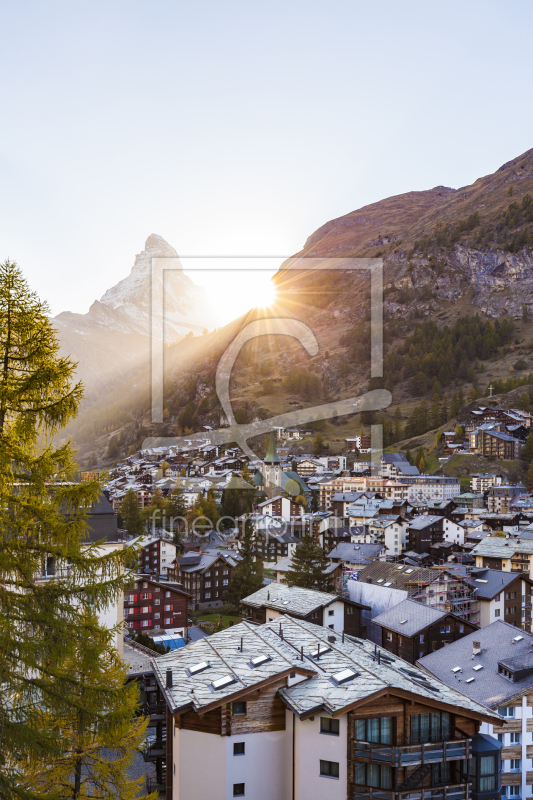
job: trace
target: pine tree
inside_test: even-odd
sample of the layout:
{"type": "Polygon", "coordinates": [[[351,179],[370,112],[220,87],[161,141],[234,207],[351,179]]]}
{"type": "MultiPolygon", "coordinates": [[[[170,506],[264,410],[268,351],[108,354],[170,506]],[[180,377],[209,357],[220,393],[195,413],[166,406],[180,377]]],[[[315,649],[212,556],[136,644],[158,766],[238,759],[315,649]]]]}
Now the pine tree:
{"type": "Polygon", "coordinates": [[[121,516],[123,520],[124,526],[130,535],[135,536],[143,535],[144,529],[144,525],[138,503],[138,499],[134,490],[131,487],[126,493],[122,502],[120,509],[121,516]]]}
{"type": "Polygon", "coordinates": [[[533,462],[533,429],[529,434],[523,449],[522,452],[522,460],[533,462]]]}
{"type": "Polygon", "coordinates": [[[422,447],[420,446],[416,454],[414,461],[414,465],[419,468],[420,472],[420,463],[422,459],[423,461],[424,455],[424,451],[422,447]]]}
{"type": "Polygon", "coordinates": [[[409,464],[413,465],[413,458],[410,449],[407,449],[406,454],[405,452],[406,458],[409,464]]]}
{"type": "Polygon", "coordinates": [[[323,550],[310,533],[306,533],[293,553],[290,569],[286,572],[286,581],[288,585],[324,591],[330,591],[330,577],[324,570],[329,566],[329,562],[325,555],[323,550]]]}
{"type": "MultiPolygon", "coordinates": [[[[30,764],[34,780],[45,770],[56,767],[70,747],[70,732],[63,729],[61,719],[79,706],[73,682],[65,681],[65,668],[84,621],[84,598],[90,597],[95,613],[110,607],[124,587],[125,550],[104,551],[86,543],[86,511],[101,493],[99,482],[72,483],[76,467],[70,442],[57,447],[53,443],[53,436],[75,416],[83,393],[81,383],[72,384],[75,365],[69,358],[59,356],[59,346],[48,309],[29,289],[17,265],[7,262],[0,265],[0,521],[3,542],[0,552],[0,682],[3,688],[0,698],[1,735],[0,750],[0,797],[22,797],[22,779],[30,764]],[[45,712],[59,724],[41,724],[45,712]]],[[[45,794],[32,784],[25,797],[40,798],[45,794]]],[[[102,684],[107,682],[108,663],[102,663],[100,677],[102,684]]],[[[87,719],[97,724],[93,708],[87,710],[87,719]]]]}
{"type": "Polygon", "coordinates": [[[233,577],[227,589],[225,597],[228,602],[237,609],[240,607],[242,599],[259,590],[263,583],[263,566],[262,561],[256,558],[254,550],[253,533],[253,525],[251,520],[246,520],[244,527],[243,534],[242,545],[239,551],[241,558],[234,572],[233,577]]]}
{"type": "Polygon", "coordinates": [[[156,486],[152,496],[151,505],[142,509],[141,516],[148,525],[151,533],[156,529],[164,528],[164,512],[166,512],[166,501],[158,487],[156,486]]]}
{"type": "Polygon", "coordinates": [[[450,418],[456,417],[460,409],[459,399],[458,395],[455,391],[452,396],[450,408],[450,418]]]}
{"type": "Polygon", "coordinates": [[[421,474],[424,474],[426,470],[426,465],[424,457],[422,456],[418,465],[419,470],[421,474]]]}
{"type": "Polygon", "coordinates": [[[321,455],[324,449],[324,441],[322,436],[320,432],[317,432],[314,437],[313,442],[313,454],[316,456],[321,455]]]}
{"type": "Polygon", "coordinates": [[[399,442],[402,438],[401,412],[399,405],[395,410],[393,420],[393,438],[394,442],[399,442]]]}
{"type": "Polygon", "coordinates": [[[120,452],[119,442],[117,436],[113,436],[109,442],[107,453],[107,457],[110,459],[116,459],[120,452]]]}
{"type": "Polygon", "coordinates": [[[86,606],[80,627],[73,641],[67,658],[58,666],[55,687],[58,694],[52,701],[46,696],[38,709],[37,724],[39,728],[55,728],[60,726],[65,746],[61,759],[48,763],[39,758],[28,759],[23,768],[19,788],[35,793],[39,796],[67,797],[77,800],[94,796],[106,800],[133,800],[141,795],[143,778],[133,780],[127,777],[133,758],[145,739],[148,720],[136,715],[139,701],[139,689],[135,682],[127,683],[127,669],[112,646],[112,639],[116,633],[100,627],[95,614],[86,606]]]}
{"type": "Polygon", "coordinates": [[[527,483],[529,488],[533,487],[533,461],[532,461],[529,468],[527,476],[527,483]]]}
{"type": "Polygon", "coordinates": [[[187,513],[187,505],[183,495],[182,490],[179,488],[173,491],[168,497],[166,503],[166,513],[168,517],[168,523],[170,531],[173,536],[173,543],[180,549],[183,544],[183,537],[187,523],[186,519],[187,513]]]}

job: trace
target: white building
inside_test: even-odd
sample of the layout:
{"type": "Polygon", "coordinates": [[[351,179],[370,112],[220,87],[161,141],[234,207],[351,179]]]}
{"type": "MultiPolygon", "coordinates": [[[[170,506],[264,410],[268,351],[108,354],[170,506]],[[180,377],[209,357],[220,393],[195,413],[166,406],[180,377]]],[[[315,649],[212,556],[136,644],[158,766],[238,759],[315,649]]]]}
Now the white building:
{"type": "Polygon", "coordinates": [[[441,502],[451,500],[455,497],[460,494],[462,490],[459,482],[456,478],[424,475],[419,477],[409,478],[408,501],[412,504],[419,504],[441,502]]]}

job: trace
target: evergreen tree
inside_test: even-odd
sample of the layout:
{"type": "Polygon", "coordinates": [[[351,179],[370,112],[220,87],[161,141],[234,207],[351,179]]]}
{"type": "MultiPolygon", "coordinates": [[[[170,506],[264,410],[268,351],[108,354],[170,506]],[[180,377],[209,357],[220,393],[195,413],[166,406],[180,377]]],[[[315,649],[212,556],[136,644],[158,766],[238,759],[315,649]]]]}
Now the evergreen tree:
{"type": "Polygon", "coordinates": [[[529,468],[527,476],[527,483],[529,488],[533,487],[533,461],[532,461],[529,468]]]}
{"type": "Polygon", "coordinates": [[[325,574],[325,569],[329,566],[329,562],[325,555],[323,550],[310,533],[306,533],[297,546],[292,556],[290,569],[286,572],[286,581],[288,585],[302,588],[315,589],[323,591],[329,591],[331,582],[329,574],[325,574]]]}
{"type": "Polygon", "coordinates": [[[45,695],[38,709],[37,725],[42,729],[60,727],[65,746],[61,759],[45,762],[40,758],[30,759],[25,763],[20,788],[42,796],[67,797],[77,800],[94,796],[106,800],[132,800],[141,796],[143,777],[133,780],[127,775],[135,754],[141,747],[146,735],[148,720],[136,715],[139,701],[139,689],[136,682],[127,683],[127,669],[112,646],[112,639],[117,633],[100,627],[95,614],[86,608],[83,620],[65,661],[58,665],[55,686],[58,695],[52,699],[45,695]]]}
{"type": "Polygon", "coordinates": [[[143,509],[141,512],[141,516],[148,526],[150,533],[157,529],[164,527],[164,512],[166,512],[166,501],[158,487],[156,486],[152,496],[151,504],[143,509]]]}
{"type": "Polygon", "coordinates": [[[109,442],[107,453],[107,457],[114,460],[119,456],[120,450],[119,444],[117,436],[113,436],[109,442]]]}
{"type": "Polygon", "coordinates": [[[456,417],[460,409],[459,399],[458,394],[454,392],[451,399],[450,412],[450,418],[456,417]]]}
{"type": "Polygon", "coordinates": [[[525,443],[524,447],[522,451],[522,460],[533,462],[533,430],[531,430],[525,443]]]}
{"type": "Polygon", "coordinates": [[[167,499],[166,504],[166,513],[168,517],[168,522],[169,528],[173,536],[173,543],[180,549],[183,544],[183,540],[187,522],[187,504],[185,500],[181,488],[174,489],[167,499]]]}
{"type": "Polygon", "coordinates": [[[422,456],[418,465],[418,466],[420,473],[424,474],[426,470],[426,465],[424,457],[422,456]]]}
{"type": "Polygon", "coordinates": [[[227,589],[225,597],[228,602],[236,609],[240,608],[241,600],[259,590],[263,584],[263,566],[262,561],[256,558],[254,550],[253,533],[253,525],[251,520],[246,520],[244,527],[243,534],[242,545],[239,551],[241,558],[234,572],[233,577],[227,589]]]}
{"type": "Polygon", "coordinates": [[[424,455],[424,451],[422,447],[420,446],[416,454],[414,461],[414,465],[419,468],[420,472],[420,463],[422,459],[423,461],[424,455]]]}
{"type": "Polygon", "coordinates": [[[399,442],[402,438],[401,412],[400,407],[396,407],[394,414],[393,421],[393,437],[394,443],[399,442]]]}
{"type": "Polygon", "coordinates": [[[405,452],[406,458],[409,464],[413,465],[413,458],[410,449],[407,449],[406,454],[405,452]]]}
{"type": "Polygon", "coordinates": [[[144,525],[138,503],[138,499],[134,490],[130,488],[125,495],[120,508],[120,511],[124,526],[130,535],[135,536],[143,535],[144,529],[144,525]]]}
{"type": "Polygon", "coordinates": [[[313,455],[317,456],[321,455],[324,449],[324,441],[322,436],[320,432],[317,432],[314,437],[313,442],[313,455]]]}
{"type": "MultiPolygon", "coordinates": [[[[75,365],[69,358],[59,356],[59,346],[48,308],[29,289],[17,265],[7,262],[0,265],[0,523],[3,535],[0,556],[0,683],[3,688],[0,698],[0,796],[4,798],[41,798],[51,794],[36,784],[39,776],[59,767],[71,745],[71,730],[61,721],[71,717],[79,707],[79,685],[66,667],[79,645],[79,634],[85,624],[85,599],[90,596],[94,613],[110,607],[124,587],[125,550],[104,551],[86,543],[86,511],[97,499],[101,490],[99,482],[72,483],[76,467],[70,442],[57,447],[53,443],[54,435],[75,416],[83,393],[81,383],[72,384],[75,365]]],[[[110,665],[115,655],[108,641],[98,676],[102,686],[119,682],[110,665]]],[[[87,724],[97,726],[104,717],[101,708],[86,707],[87,724]]],[[[120,765],[117,773],[126,778],[120,765]]]]}

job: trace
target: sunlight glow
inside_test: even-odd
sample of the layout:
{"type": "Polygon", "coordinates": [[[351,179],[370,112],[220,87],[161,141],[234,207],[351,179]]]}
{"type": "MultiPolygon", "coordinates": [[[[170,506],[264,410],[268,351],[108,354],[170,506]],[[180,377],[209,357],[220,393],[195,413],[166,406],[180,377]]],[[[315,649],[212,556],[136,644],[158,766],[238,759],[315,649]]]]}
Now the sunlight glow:
{"type": "Polygon", "coordinates": [[[284,258],[280,257],[267,258],[239,257],[232,258],[204,257],[193,258],[189,257],[180,257],[184,271],[196,285],[200,286],[205,290],[206,298],[213,310],[213,324],[208,327],[211,329],[223,325],[255,308],[265,309],[273,305],[276,299],[276,290],[272,280],[284,258]]]}

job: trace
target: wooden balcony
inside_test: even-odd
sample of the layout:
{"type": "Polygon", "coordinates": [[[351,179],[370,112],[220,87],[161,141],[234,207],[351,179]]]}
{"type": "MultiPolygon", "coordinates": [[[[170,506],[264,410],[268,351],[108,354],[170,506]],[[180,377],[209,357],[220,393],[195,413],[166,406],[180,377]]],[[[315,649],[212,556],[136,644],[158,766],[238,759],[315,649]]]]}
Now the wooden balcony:
{"type": "Polygon", "coordinates": [[[405,792],[394,792],[362,786],[350,786],[349,791],[349,800],[470,800],[471,794],[471,783],[465,783],[463,784],[457,784],[413,790],[405,792]]]}
{"type": "Polygon", "coordinates": [[[442,742],[431,742],[403,745],[387,745],[358,741],[352,742],[352,757],[357,760],[388,764],[392,767],[408,767],[417,765],[464,760],[470,758],[470,738],[461,739],[442,742]]]}

